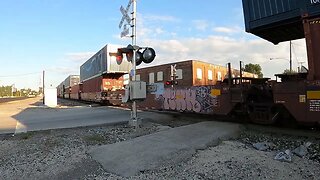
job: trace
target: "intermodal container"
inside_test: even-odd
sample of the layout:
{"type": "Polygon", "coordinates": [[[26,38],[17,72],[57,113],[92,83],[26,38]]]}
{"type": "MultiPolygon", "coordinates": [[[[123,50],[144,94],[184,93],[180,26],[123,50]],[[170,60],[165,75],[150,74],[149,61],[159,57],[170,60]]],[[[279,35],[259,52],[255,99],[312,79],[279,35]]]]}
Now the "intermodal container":
{"type": "Polygon", "coordinates": [[[79,84],[80,80],[80,76],[78,75],[71,75],[67,77],[64,82],[65,88],[68,88],[76,85],[79,84]]]}
{"type": "Polygon", "coordinates": [[[127,61],[125,55],[123,61],[119,64],[117,63],[120,63],[116,61],[116,57],[113,55],[117,52],[118,48],[120,48],[123,46],[115,45],[107,45],[104,47],[94,55],[82,65],[81,64],[80,71],[80,81],[82,82],[96,77],[101,76],[104,74],[113,73],[128,73],[132,67],[130,62],[127,61]]]}
{"type": "Polygon", "coordinates": [[[79,84],[72,86],[70,92],[70,98],[73,99],[80,100],[81,98],[80,99],[81,88],[80,84],[79,84]]]}
{"type": "Polygon", "coordinates": [[[118,74],[114,73],[116,74],[108,74],[101,76],[96,77],[82,82],[82,86],[81,97],[82,99],[87,101],[102,102],[108,100],[109,100],[111,93],[109,92],[112,92],[125,89],[123,88],[124,83],[123,74],[118,74]]]}
{"type": "Polygon", "coordinates": [[[246,31],[252,33],[276,44],[280,42],[302,38],[304,37],[304,34],[302,24],[302,17],[306,17],[311,18],[320,16],[320,0],[242,0],[243,4],[244,16],[245,21],[246,31]]]}

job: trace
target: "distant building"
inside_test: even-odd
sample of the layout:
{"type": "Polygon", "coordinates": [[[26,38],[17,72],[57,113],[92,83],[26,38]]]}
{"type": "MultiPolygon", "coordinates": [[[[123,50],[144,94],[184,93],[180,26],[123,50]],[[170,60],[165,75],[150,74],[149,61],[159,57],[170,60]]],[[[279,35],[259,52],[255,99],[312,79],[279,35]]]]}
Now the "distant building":
{"type": "MultiPolygon", "coordinates": [[[[178,62],[150,67],[145,68],[137,69],[137,80],[145,81],[147,84],[160,83],[164,83],[169,80],[171,80],[171,65],[175,65],[176,71],[176,80],[178,83],[177,87],[203,86],[208,85],[215,85],[219,81],[223,81],[227,76],[228,71],[226,66],[217,65],[196,60],[188,60],[186,61],[178,62]]],[[[240,77],[240,71],[232,68],[232,77],[240,77]]],[[[243,77],[257,77],[257,75],[247,72],[243,72],[243,77]]]]}

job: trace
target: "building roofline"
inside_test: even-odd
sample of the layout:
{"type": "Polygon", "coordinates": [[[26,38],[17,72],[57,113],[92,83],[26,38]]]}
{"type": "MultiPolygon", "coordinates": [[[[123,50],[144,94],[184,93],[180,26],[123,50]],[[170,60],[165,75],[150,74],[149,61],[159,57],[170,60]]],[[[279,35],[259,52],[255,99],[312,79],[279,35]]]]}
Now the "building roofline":
{"type": "Polygon", "coordinates": [[[199,60],[195,59],[194,60],[190,59],[187,60],[177,61],[169,63],[162,64],[152,65],[154,66],[143,67],[141,68],[137,67],[137,70],[141,70],[145,69],[150,68],[161,66],[165,66],[169,65],[182,63],[189,62],[198,62],[207,64],[217,66],[224,67],[226,67],[218,64],[215,64],[199,60]]]}

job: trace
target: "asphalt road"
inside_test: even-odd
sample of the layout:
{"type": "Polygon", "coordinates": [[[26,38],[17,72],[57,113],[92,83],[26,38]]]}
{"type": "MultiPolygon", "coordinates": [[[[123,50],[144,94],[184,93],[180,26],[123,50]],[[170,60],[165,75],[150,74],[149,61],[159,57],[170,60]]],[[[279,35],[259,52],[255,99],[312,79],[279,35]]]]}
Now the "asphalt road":
{"type": "Polygon", "coordinates": [[[27,99],[27,97],[14,97],[12,98],[0,98],[0,104],[3,103],[14,101],[23,100],[23,99],[27,99]]]}
{"type": "MultiPolygon", "coordinates": [[[[23,132],[43,130],[89,126],[103,124],[111,124],[109,125],[127,123],[130,119],[130,111],[126,109],[102,106],[100,107],[91,107],[87,105],[68,107],[49,108],[42,105],[40,98],[33,98],[0,104],[0,134],[22,133],[23,132]]],[[[170,116],[162,114],[149,112],[142,112],[138,114],[144,119],[153,119],[153,120],[166,118],[170,118],[170,116]]]]}

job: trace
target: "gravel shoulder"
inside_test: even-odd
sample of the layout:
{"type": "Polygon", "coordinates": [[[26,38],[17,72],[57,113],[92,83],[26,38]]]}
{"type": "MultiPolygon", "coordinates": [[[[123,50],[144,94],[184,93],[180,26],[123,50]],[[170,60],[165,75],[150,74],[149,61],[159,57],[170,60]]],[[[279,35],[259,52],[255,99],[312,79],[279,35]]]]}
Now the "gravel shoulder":
{"type": "Polygon", "coordinates": [[[13,136],[0,136],[0,179],[80,179],[91,174],[99,174],[101,169],[99,164],[92,160],[92,159],[87,153],[88,149],[93,146],[98,146],[104,144],[109,144],[118,142],[148,134],[157,130],[156,126],[151,124],[148,124],[137,130],[131,127],[128,127],[124,125],[111,127],[105,126],[80,128],[57,130],[50,130],[46,131],[25,133],[13,136]]]}
{"type": "Polygon", "coordinates": [[[292,137],[272,135],[251,130],[247,130],[243,132],[239,139],[221,142],[218,146],[200,150],[193,156],[179,163],[162,167],[156,170],[150,170],[142,172],[136,176],[125,178],[116,175],[105,171],[100,164],[93,160],[88,153],[89,149],[95,146],[99,146],[105,144],[110,144],[123,141],[159,131],[166,128],[158,124],[148,123],[144,123],[141,129],[136,129],[123,125],[110,127],[106,126],[76,128],[72,129],[54,130],[27,133],[14,136],[0,136],[0,179],[191,179],[304,179],[319,179],[320,175],[319,171],[320,167],[319,162],[315,159],[309,158],[315,153],[319,153],[318,149],[319,139],[306,139],[306,137],[292,137]],[[310,155],[302,158],[294,155],[291,163],[273,160],[276,153],[287,148],[291,149],[307,140],[314,145],[309,147],[310,155]],[[253,143],[267,140],[277,145],[266,151],[259,151],[251,147],[253,143]]]}

